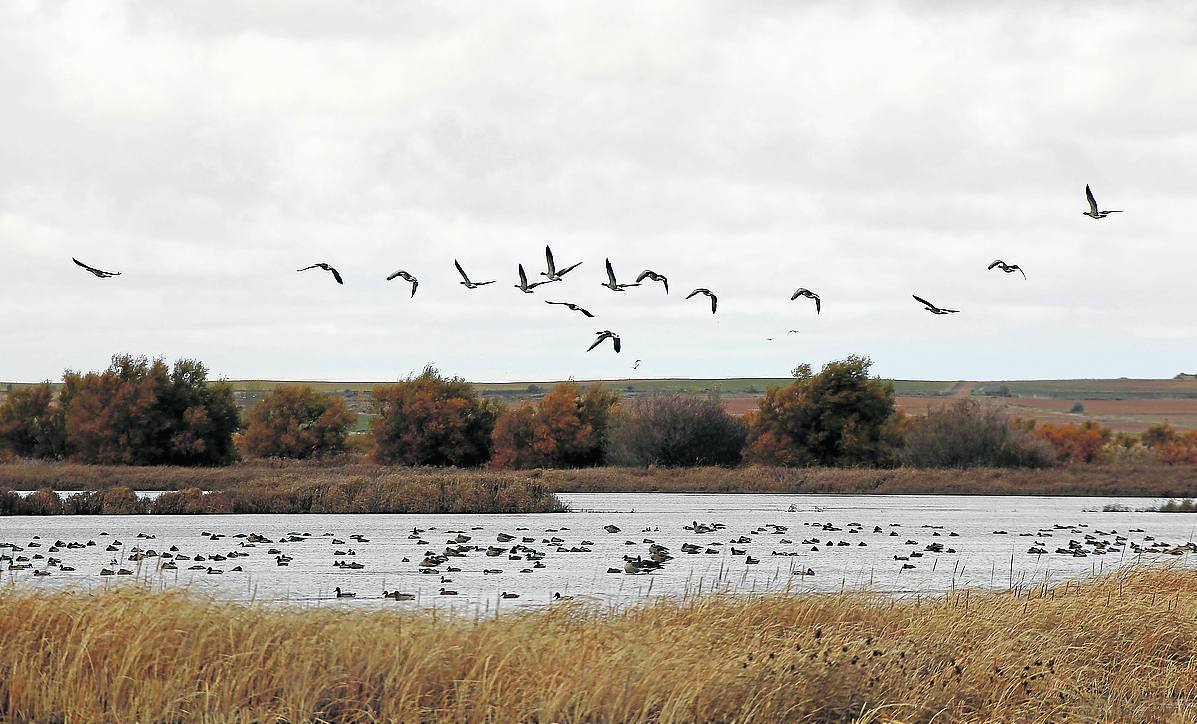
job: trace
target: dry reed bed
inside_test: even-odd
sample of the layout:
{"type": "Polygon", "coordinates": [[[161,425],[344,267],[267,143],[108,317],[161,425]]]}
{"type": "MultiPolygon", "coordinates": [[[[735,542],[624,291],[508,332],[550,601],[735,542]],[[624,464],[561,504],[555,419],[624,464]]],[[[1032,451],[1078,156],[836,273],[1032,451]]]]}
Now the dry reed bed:
{"type": "Polygon", "coordinates": [[[425,481],[458,481],[485,478],[536,479],[553,492],[715,492],[1038,495],[1131,496],[1197,499],[1197,466],[1169,465],[1159,463],[1071,465],[1045,469],[912,469],[775,468],[751,466],[735,468],[602,468],[532,471],[466,470],[378,466],[351,456],[331,461],[317,462],[252,461],[221,468],[100,466],[24,461],[0,463],[0,487],[31,490],[41,488],[99,490],[122,485],[136,490],[227,489],[251,483],[295,483],[377,479],[425,481]]]}
{"type": "Polygon", "coordinates": [[[932,600],[900,601],[864,595],[777,595],[746,600],[712,596],[681,603],[656,602],[622,613],[600,612],[567,603],[547,611],[475,620],[430,613],[244,608],[170,592],[38,593],[9,589],[0,597],[0,719],[45,721],[312,721],[836,721],[845,720],[1192,721],[1197,718],[1197,574],[1155,568],[1066,586],[1001,593],[966,592],[932,600]]]}

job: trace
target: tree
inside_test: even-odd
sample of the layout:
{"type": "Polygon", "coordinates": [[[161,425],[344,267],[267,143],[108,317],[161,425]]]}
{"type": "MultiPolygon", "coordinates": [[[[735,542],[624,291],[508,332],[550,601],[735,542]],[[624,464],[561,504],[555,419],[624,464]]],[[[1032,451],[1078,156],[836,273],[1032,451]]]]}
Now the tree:
{"type": "Polygon", "coordinates": [[[314,458],[345,452],[349,430],[357,418],[340,396],[319,393],[307,385],[278,387],[268,394],[249,411],[243,441],[248,453],[259,457],[314,458]]]}
{"type": "Polygon", "coordinates": [[[1054,446],[1058,459],[1062,462],[1089,463],[1098,461],[1112,436],[1111,430],[1091,420],[1079,424],[1057,425],[1046,424],[1036,429],[1036,433],[1054,446]]]}
{"type": "Polygon", "coordinates": [[[421,374],[392,385],[377,386],[372,393],[376,415],[370,424],[375,443],[375,458],[379,463],[413,465],[470,466],[482,465],[490,458],[492,433],[500,408],[500,404],[479,398],[469,384],[459,377],[446,378],[430,365],[421,374]]]}
{"type": "Polygon", "coordinates": [[[0,410],[0,449],[7,448],[17,455],[38,458],[57,458],[64,454],[65,444],[64,422],[60,407],[54,402],[51,384],[45,383],[19,388],[10,392],[0,410]]]}
{"type": "Polygon", "coordinates": [[[607,459],[615,464],[638,466],[660,465],[665,466],[732,465],[739,462],[747,433],[747,427],[743,420],[730,416],[717,401],[678,394],[642,397],[622,404],[614,414],[607,459]]]}
{"type": "Polygon", "coordinates": [[[1013,424],[1001,411],[970,399],[962,399],[948,407],[931,411],[924,417],[907,420],[901,457],[904,464],[919,467],[1046,467],[1055,463],[1055,449],[1022,426],[1013,424]]]}
{"type": "Polygon", "coordinates": [[[535,405],[526,405],[510,411],[500,417],[495,427],[492,466],[514,468],[547,467],[579,467],[601,464],[611,410],[618,400],[618,396],[594,384],[584,394],[576,384],[567,382],[556,386],[535,405]]]}
{"type": "Polygon", "coordinates": [[[750,462],[791,466],[822,465],[857,466],[892,465],[896,460],[896,450],[900,443],[899,434],[900,418],[895,412],[893,386],[869,375],[871,361],[866,357],[851,356],[844,360],[828,362],[817,375],[805,364],[794,370],[795,382],[785,388],[771,387],[747,419],[750,426],[744,456],[750,462]]]}

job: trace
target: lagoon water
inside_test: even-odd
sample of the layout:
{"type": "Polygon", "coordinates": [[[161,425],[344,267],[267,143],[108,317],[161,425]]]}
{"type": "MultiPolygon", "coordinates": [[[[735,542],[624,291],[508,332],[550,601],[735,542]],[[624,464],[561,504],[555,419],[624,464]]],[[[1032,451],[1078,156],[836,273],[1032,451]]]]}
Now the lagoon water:
{"type": "Polygon", "coordinates": [[[832,591],[863,589],[897,595],[939,594],[960,587],[996,588],[1063,581],[1135,564],[1162,563],[1197,566],[1191,543],[1197,533],[1197,515],[1102,511],[1104,506],[1149,507],[1163,501],[1136,498],[705,494],[561,494],[574,512],[563,514],[493,515],[273,515],[0,517],[0,542],[24,549],[0,548],[0,555],[30,558],[31,570],[0,570],[5,585],[50,589],[72,587],[83,592],[118,586],[185,587],[228,601],[312,606],[437,607],[489,612],[548,604],[555,592],[603,605],[620,606],[663,595],[691,595],[715,590],[751,593],[775,590],[832,591]],[[438,573],[421,573],[418,566],[426,551],[441,552],[459,532],[471,537],[467,545],[512,547],[518,543],[545,554],[542,569],[527,560],[474,552],[438,567],[438,573]],[[224,573],[186,570],[193,560],[178,560],[178,570],[160,570],[161,556],[128,561],[134,546],[162,553],[174,546],[182,556],[248,554],[204,564],[224,573]],[[647,540],[668,547],[674,558],[652,574],[622,574],[624,556],[649,556],[647,540]],[[76,570],[34,577],[51,556],[76,570]],[[415,601],[396,602],[380,598],[383,589],[415,594],[415,601]],[[98,545],[48,552],[57,540],[98,545]],[[687,530],[694,522],[724,526],[708,534],[687,530]],[[134,575],[100,577],[102,567],[130,569],[134,575]],[[272,547],[294,558],[287,567],[277,566],[272,547]],[[269,537],[271,543],[248,544],[238,533],[269,537]],[[338,560],[362,564],[360,571],[334,567],[338,560]],[[357,597],[336,600],[332,590],[339,586],[357,597]],[[696,544],[702,552],[684,554],[682,543],[696,544]],[[504,545],[495,539],[501,532],[517,537],[504,545]],[[459,592],[457,596],[440,596],[441,587],[459,592]],[[518,593],[519,599],[500,599],[501,592],[518,593]],[[301,542],[278,542],[298,533],[301,542]],[[225,535],[215,542],[201,532],[225,535]],[[105,551],[118,540],[118,552],[105,551]],[[349,539],[359,533],[367,543],[349,539]],[[1034,546],[1047,553],[1027,553],[1034,546]]]}

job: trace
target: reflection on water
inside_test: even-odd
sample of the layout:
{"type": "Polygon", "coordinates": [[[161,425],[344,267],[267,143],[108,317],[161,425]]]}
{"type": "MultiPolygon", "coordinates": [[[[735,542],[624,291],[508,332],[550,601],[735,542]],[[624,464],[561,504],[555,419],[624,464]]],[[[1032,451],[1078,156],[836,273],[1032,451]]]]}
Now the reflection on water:
{"type": "Polygon", "coordinates": [[[0,518],[0,543],[17,546],[0,548],[5,583],[28,587],[98,589],[137,582],[154,587],[187,586],[225,600],[367,607],[437,606],[489,611],[549,603],[556,594],[618,606],[657,595],[685,595],[722,589],[748,593],[772,590],[831,591],[860,588],[899,594],[937,593],[963,586],[1004,588],[1011,585],[1054,582],[1137,563],[1172,561],[1192,566],[1197,515],[1099,511],[1109,504],[1141,509],[1160,501],[1143,499],[868,495],[638,494],[561,494],[574,512],[562,514],[494,515],[331,515],[81,516],[0,518]],[[647,560],[653,543],[668,548],[671,557],[659,570],[633,575],[624,573],[625,556],[647,560]],[[442,555],[448,545],[465,549],[465,556],[454,556],[421,574],[420,565],[427,553],[442,555]],[[381,599],[382,590],[415,594],[409,603],[381,599]],[[103,568],[131,570],[132,576],[99,576],[103,568]],[[357,597],[335,599],[336,586],[357,597]],[[162,570],[161,565],[172,560],[177,570],[162,570]],[[291,559],[286,566],[277,565],[280,554],[291,559]],[[250,543],[250,533],[268,540],[250,543]],[[442,587],[459,595],[440,596],[442,587]]]}

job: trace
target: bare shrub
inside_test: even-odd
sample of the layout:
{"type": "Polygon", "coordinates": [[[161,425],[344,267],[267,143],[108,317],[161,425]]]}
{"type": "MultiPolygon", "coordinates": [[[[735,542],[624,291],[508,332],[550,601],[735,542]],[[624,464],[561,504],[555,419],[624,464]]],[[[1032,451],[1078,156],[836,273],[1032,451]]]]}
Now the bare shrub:
{"type": "Polygon", "coordinates": [[[906,465],[918,467],[1027,467],[1036,468],[1047,467],[1055,463],[1056,455],[1050,444],[1023,428],[1013,424],[1003,412],[970,399],[963,399],[949,407],[933,410],[924,417],[908,420],[902,459],[906,465]]]}
{"type": "Polygon", "coordinates": [[[672,466],[737,465],[747,434],[747,426],[743,421],[728,414],[718,402],[677,394],[649,396],[628,401],[619,408],[615,416],[609,442],[608,459],[611,464],[646,467],[650,465],[672,466]]]}

